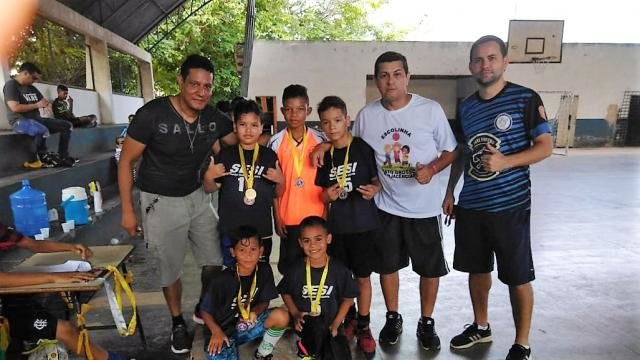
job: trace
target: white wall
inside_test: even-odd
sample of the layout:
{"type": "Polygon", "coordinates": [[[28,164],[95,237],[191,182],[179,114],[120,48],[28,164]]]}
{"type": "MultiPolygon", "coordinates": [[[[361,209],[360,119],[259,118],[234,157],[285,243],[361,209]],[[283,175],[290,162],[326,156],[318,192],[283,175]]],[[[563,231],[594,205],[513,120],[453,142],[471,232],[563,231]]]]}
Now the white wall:
{"type": "Polygon", "coordinates": [[[128,116],[135,113],[138,109],[144,105],[144,100],[140,97],[134,97],[116,94],[113,94],[112,101],[113,106],[112,115],[113,123],[116,124],[128,123],[128,116]]]}
{"type": "MultiPolygon", "coordinates": [[[[254,45],[249,92],[251,97],[258,95],[276,95],[280,105],[282,91],[288,84],[297,83],[308,86],[311,105],[315,107],[322,97],[330,94],[342,97],[353,115],[366,103],[367,76],[373,74],[373,65],[377,56],[386,51],[398,51],[407,57],[411,75],[426,75],[467,76],[470,43],[440,42],[321,42],[299,41],[273,41],[257,40],[254,45]]],[[[624,90],[640,90],[640,44],[563,44],[563,62],[559,64],[549,64],[543,74],[536,73],[532,64],[511,64],[507,70],[506,76],[508,80],[528,86],[536,90],[570,90],[580,96],[578,118],[605,118],[609,104],[620,104],[624,90]]],[[[315,111],[310,120],[318,120],[315,111]]]]}
{"type": "MultiPolygon", "coordinates": [[[[98,118],[98,123],[101,123],[98,108],[98,94],[94,91],[85,89],[69,88],[69,94],[73,99],[73,111],[76,116],[82,116],[92,114],[96,115],[98,118]]],[[[56,85],[41,83],[35,83],[34,85],[43,95],[46,98],[51,102],[57,97],[56,85]]]]}

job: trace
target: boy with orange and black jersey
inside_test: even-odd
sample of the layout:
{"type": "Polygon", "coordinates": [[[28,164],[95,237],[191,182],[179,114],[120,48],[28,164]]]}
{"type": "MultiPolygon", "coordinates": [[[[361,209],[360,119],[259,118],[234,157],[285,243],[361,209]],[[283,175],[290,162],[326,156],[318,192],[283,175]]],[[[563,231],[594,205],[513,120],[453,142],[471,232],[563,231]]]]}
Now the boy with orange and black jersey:
{"type": "Polygon", "coordinates": [[[370,146],[359,137],[354,137],[349,133],[350,118],[347,113],[346,103],[337,96],[327,96],[318,105],[321,128],[331,143],[331,150],[325,153],[324,165],[318,169],[315,183],[323,188],[323,200],[329,204],[328,225],[333,238],[328,252],[339,259],[352,270],[357,279],[359,289],[357,322],[355,305],[351,307],[345,321],[345,334],[349,339],[357,335],[357,344],[367,357],[372,357],[375,353],[376,344],[369,327],[370,320],[371,288],[370,276],[373,270],[372,260],[376,255],[373,241],[380,223],[377,208],[373,199],[374,195],[380,191],[381,186],[377,177],[377,170],[374,153],[370,146]]]}
{"type": "Polygon", "coordinates": [[[299,225],[300,231],[299,245],[303,250],[305,257],[298,259],[285,271],[284,276],[278,285],[278,289],[293,319],[295,331],[302,337],[297,344],[299,358],[306,359],[314,358],[323,353],[328,335],[336,337],[347,313],[358,293],[358,288],[351,271],[339,260],[328,256],[326,250],[332,239],[325,220],[317,216],[311,216],[304,219],[299,225]]]}
{"type": "Polygon", "coordinates": [[[256,228],[249,226],[241,226],[231,234],[231,254],[235,259],[235,265],[228,267],[212,279],[201,303],[200,312],[206,326],[211,333],[210,339],[206,342],[205,351],[208,360],[230,360],[238,358],[236,346],[249,341],[262,337],[262,341],[255,353],[254,359],[271,359],[273,349],[289,323],[289,315],[284,308],[268,308],[270,301],[278,297],[270,264],[257,261],[264,250],[256,228]]]}
{"type": "Polygon", "coordinates": [[[316,145],[324,142],[324,137],[320,132],[305,125],[306,120],[313,110],[309,105],[307,90],[303,85],[288,85],[283,92],[283,104],[281,111],[285,119],[287,127],[276,134],[270,139],[268,146],[278,154],[279,163],[285,178],[285,189],[282,195],[274,203],[274,218],[276,231],[281,239],[278,269],[282,274],[290,263],[303,255],[297,243],[299,232],[298,224],[306,217],[313,215],[324,217],[326,208],[321,198],[322,188],[315,185],[316,167],[312,165],[309,155],[316,145]]]}
{"type": "Polygon", "coordinates": [[[261,261],[268,263],[272,245],[272,207],[274,199],[282,194],[285,180],[279,167],[276,153],[267,147],[258,144],[258,140],[262,132],[261,113],[259,105],[253,100],[240,99],[235,104],[234,111],[234,130],[239,141],[238,145],[223,148],[210,164],[204,176],[204,186],[206,191],[215,191],[220,184],[219,203],[219,228],[224,259],[224,265],[229,266],[233,264],[233,259],[229,254],[230,232],[242,225],[249,224],[257,228],[265,250],[261,261]]]}

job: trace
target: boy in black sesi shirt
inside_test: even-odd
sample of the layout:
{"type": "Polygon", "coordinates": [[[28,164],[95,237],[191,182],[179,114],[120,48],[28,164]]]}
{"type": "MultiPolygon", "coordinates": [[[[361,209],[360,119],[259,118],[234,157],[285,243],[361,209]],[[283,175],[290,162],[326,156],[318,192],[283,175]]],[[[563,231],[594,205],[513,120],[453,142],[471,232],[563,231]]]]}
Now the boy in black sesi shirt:
{"type": "Polygon", "coordinates": [[[325,153],[324,165],[318,169],[315,183],[324,189],[322,199],[329,205],[328,220],[329,229],[333,237],[329,249],[329,253],[339,259],[352,270],[357,279],[359,289],[357,322],[355,305],[351,307],[345,319],[345,334],[349,340],[356,334],[358,347],[370,358],[375,354],[376,344],[369,327],[370,320],[371,288],[370,276],[373,270],[373,264],[371,259],[375,259],[374,239],[379,223],[378,211],[373,198],[380,190],[381,186],[377,177],[377,169],[373,151],[370,146],[359,137],[354,137],[349,133],[350,118],[347,114],[346,104],[338,96],[327,96],[317,105],[321,128],[331,143],[331,149],[325,153]]]}
{"type": "Polygon", "coordinates": [[[224,148],[219,153],[210,163],[204,176],[204,187],[206,191],[211,192],[217,189],[216,183],[220,185],[219,202],[219,230],[221,234],[221,242],[224,258],[224,265],[229,266],[233,264],[233,258],[229,255],[230,232],[242,225],[250,224],[258,229],[258,233],[264,247],[264,253],[260,260],[268,264],[272,246],[272,210],[273,199],[281,195],[284,189],[284,177],[280,169],[277,159],[277,154],[272,150],[257,143],[262,132],[261,113],[259,105],[253,100],[240,99],[235,104],[233,111],[234,129],[239,141],[238,145],[224,148]]]}
{"type": "Polygon", "coordinates": [[[334,337],[338,335],[338,330],[358,293],[358,288],[351,271],[338,260],[327,255],[327,246],[331,243],[332,237],[329,233],[326,221],[318,216],[309,216],[301,221],[299,244],[303,250],[306,258],[296,260],[285,272],[284,277],[278,285],[278,289],[292,317],[295,329],[300,334],[301,340],[297,343],[299,359],[311,359],[323,353],[326,336],[330,334],[334,337]]]}
{"type": "Polygon", "coordinates": [[[272,359],[271,353],[289,322],[289,315],[285,309],[281,308],[268,309],[269,301],[278,297],[271,268],[268,263],[257,262],[264,251],[256,228],[248,226],[240,226],[232,236],[231,253],[235,260],[235,266],[229,267],[213,278],[201,304],[201,315],[207,327],[211,332],[211,337],[205,349],[208,360],[230,360],[238,358],[236,346],[258,338],[264,337],[255,354],[255,359],[272,359]]]}

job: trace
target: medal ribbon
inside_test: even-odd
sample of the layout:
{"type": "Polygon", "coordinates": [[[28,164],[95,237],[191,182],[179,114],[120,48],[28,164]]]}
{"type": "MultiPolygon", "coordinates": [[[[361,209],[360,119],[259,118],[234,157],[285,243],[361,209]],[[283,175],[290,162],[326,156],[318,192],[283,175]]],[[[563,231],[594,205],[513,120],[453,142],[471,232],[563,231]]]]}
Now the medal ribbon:
{"type": "MultiPolygon", "coordinates": [[[[348,144],[343,163],[343,169],[342,173],[338,175],[336,169],[336,178],[337,182],[341,189],[344,189],[346,182],[347,168],[349,157],[349,151],[352,140],[352,138],[350,135],[348,144]]],[[[332,165],[335,167],[333,164],[333,162],[334,146],[332,144],[330,151],[332,161],[332,165]]]]}
{"type": "Polygon", "coordinates": [[[311,300],[311,313],[313,314],[317,313],[318,307],[321,301],[321,297],[328,272],[329,262],[329,258],[327,255],[327,260],[323,271],[316,295],[315,299],[313,299],[312,294],[311,270],[310,266],[310,262],[308,259],[306,262],[306,281],[307,291],[311,300]]]}
{"type": "Polygon", "coordinates": [[[240,144],[238,147],[239,154],[243,176],[245,180],[246,185],[246,189],[252,189],[253,187],[255,171],[255,165],[258,157],[259,149],[259,144],[255,143],[254,150],[251,167],[247,174],[246,162],[244,155],[243,149],[240,144]]]}
{"type": "Polygon", "coordinates": [[[305,153],[306,147],[306,141],[307,137],[306,134],[307,130],[304,126],[304,131],[302,139],[302,155],[299,155],[295,142],[290,130],[286,130],[289,138],[289,141],[291,146],[291,150],[294,162],[294,166],[297,178],[301,178],[303,163],[303,158],[305,153]]]}
{"type": "Polygon", "coordinates": [[[246,306],[246,308],[242,303],[242,285],[240,276],[238,271],[237,264],[236,266],[236,270],[238,278],[239,284],[239,288],[237,298],[237,303],[241,316],[243,320],[248,320],[250,316],[250,311],[251,303],[253,299],[253,295],[256,287],[257,281],[257,266],[255,270],[254,275],[248,296],[248,300],[246,306]]]}

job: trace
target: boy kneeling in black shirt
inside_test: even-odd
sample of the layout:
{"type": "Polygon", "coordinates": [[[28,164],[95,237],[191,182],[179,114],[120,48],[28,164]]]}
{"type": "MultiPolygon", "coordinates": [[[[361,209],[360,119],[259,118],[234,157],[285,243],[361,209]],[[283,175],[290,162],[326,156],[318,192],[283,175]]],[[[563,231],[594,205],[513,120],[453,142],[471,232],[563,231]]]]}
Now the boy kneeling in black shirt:
{"type": "Polygon", "coordinates": [[[278,297],[270,264],[257,263],[264,250],[256,229],[249,226],[241,226],[231,237],[231,254],[235,259],[235,265],[227,268],[212,279],[200,307],[202,317],[211,334],[210,340],[206,346],[205,351],[208,360],[231,359],[238,359],[236,346],[258,338],[264,337],[255,354],[255,359],[272,359],[271,352],[289,324],[289,315],[284,308],[268,308],[269,301],[278,297]]]}
{"type": "MultiPolygon", "coordinates": [[[[327,350],[326,345],[331,344],[330,333],[332,338],[336,337],[347,313],[358,293],[358,286],[351,271],[337,259],[331,258],[327,255],[327,246],[332,242],[325,219],[315,216],[309,216],[301,221],[299,243],[303,250],[305,257],[294,262],[287,270],[278,286],[279,291],[293,319],[296,332],[300,335],[301,339],[297,344],[298,350],[298,357],[304,359],[311,359],[321,356],[325,358],[327,350]]],[[[340,359],[351,358],[347,350],[347,354],[341,354],[340,359]]]]}

